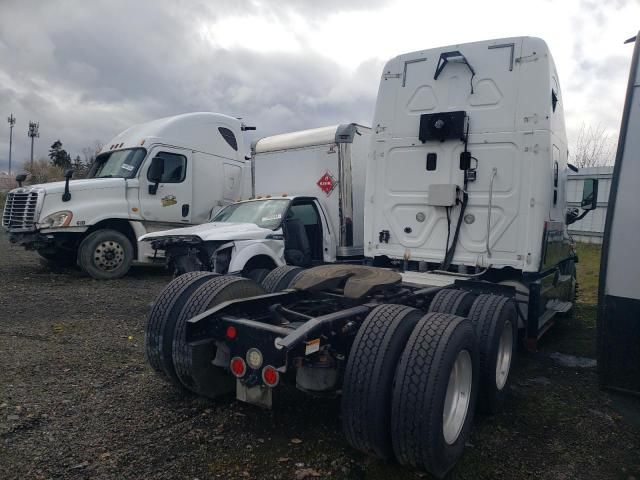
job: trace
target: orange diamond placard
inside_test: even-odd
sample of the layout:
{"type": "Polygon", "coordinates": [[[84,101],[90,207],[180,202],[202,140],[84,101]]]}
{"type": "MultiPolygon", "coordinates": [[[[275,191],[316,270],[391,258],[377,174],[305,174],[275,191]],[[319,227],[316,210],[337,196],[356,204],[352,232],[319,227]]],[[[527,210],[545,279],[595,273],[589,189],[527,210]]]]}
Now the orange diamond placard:
{"type": "Polygon", "coordinates": [[[332,192],[335,187],[337,182],[333,176],[327,171],[318,181],[317,184],[324,193],[328,195],[332,192]]]}

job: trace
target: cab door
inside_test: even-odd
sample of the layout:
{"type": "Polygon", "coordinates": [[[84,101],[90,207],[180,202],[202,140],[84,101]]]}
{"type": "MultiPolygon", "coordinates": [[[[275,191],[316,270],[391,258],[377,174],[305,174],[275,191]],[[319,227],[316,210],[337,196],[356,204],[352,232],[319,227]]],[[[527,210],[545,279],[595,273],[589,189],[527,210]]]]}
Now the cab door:
{"type": "Polygon", "coordinates": [[[192,179],[193,173],[192,152],[189,150],[163,146],[157,146],[152,149],[139,175],[139,194],[141,214],[144,220],[167,223],[190,223],[192,212],[192,179]],[[154,157],[159,157],[163,159],[164,168],[160,181],[155,189],[155,182],[149,178],[149,168],[154,157]]]}

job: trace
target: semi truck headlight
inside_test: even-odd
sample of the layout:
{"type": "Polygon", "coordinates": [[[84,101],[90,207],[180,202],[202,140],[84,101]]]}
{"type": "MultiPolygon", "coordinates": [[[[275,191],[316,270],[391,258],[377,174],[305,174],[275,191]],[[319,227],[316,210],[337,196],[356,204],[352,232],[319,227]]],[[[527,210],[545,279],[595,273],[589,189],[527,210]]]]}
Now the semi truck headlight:
{"type": "Polygon", "coordinates": [[[73,217],[72,211],[60,211],[47,216],[40,223],[40,227],[44,229],[50,228],[67,227],[70,223],[73,217]]]}

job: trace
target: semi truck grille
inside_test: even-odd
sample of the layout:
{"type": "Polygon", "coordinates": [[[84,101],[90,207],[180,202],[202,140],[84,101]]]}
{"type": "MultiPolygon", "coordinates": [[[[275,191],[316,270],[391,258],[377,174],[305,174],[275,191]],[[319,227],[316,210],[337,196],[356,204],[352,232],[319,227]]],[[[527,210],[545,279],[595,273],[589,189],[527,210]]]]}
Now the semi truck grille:
{"type": "Polygon", "coordinates": [[[16,193],[10,192],[7,197],[2,220],[2,226],[12,231],[28,231],[35,230],[35,221],[36,209],[38,201],[38,191],[32,191],[25,193],[16,193]]]}

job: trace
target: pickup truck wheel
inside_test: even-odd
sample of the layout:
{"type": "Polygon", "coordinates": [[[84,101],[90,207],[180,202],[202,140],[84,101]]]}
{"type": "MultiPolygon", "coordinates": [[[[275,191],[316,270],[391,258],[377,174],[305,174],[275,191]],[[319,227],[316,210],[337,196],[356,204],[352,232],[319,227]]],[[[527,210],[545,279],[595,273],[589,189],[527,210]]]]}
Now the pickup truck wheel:
{"type": "Polygon", "coordinates": [[[296,278],[304,269],[300,267],[291,266],[287,265],[283,265],[274,269],[266,276],[262,282],[263,287],[267,293],[274,293],[288,288],[296,278]]]}
{"type": "Polygon", "coordinates": [[[372,310],[359,328],[349,355],[344,376],[342,405],[343,427],[348,442],[356,449],[386,460],[394,456],[391,441],[391,396],[394,377],[398,362],[408,338],[423,313],[417,309],[400,305],[381,305],[372,310]]]}
{"type": "Polygon", "coordinates": [[[210,343],[200,344],[193,346],[186,343],[186,329],[188,320],[205,311],[225,301],[265,294],[264,289],[252,280],[240,277],[228,276],[220,276],[208,280],[194,291],[186,301],[175,323],[175,332],[173,337],[172,362],[164,362],[165,366],[171,367],[166,372],[171,378],[175,378],[185,387],[195,393],[212,399],[231,392],[235,389],[235,378],[230,375],[226,369],[212,365],[213,361],[216,357],[216,347],[210,343]]]}
{"type": "Polygon", "coordinates": [[[478,377],[478,357],[476,341],[471,323],[465,318],[443,313],[428,313],[418,321],[403,352],[397,371],[393,391],[391,415],[391,430],[393,449],[398,460],[403,465],[425,469],[437,478],[443,478],[453,467],[461,456],[470,433],[477,395],[478,377]]]}
{"type": "Polygon", "coordinates": [[[189,295],[203,283],[219,275],[209,272],[188,272],[173,280],[158,294],[153,303],[145,329],[145,355],[150,366],[162,377],[167,379],[165,372],[166,368],[164,364],[171,355],[172,342],[175,319],[180,313],[189,295]]]}
{"type": "Polygon", "coordinates": [[[517,338],[517,319],[514,302],[509,298],[498,295],[479,295],[475,301],[469,313],[468,317],[473,324],[478,344],[480,363],[480,383],[478,403],[479,410],[485,413],[497,413],[502,409],[506,393],[510,384],[510,370],[514,355],[517,338]]]}
{"type": "Polygon", "coordinates": [[[94,231],[82,240],[78,253],[78,263],[83,270],[95,279],[115,279],[124,276],[128,271],[133,260],[134,250],[130,240],[123,234],[115,230],[107,229],[94,231]]]}
{"type": "Polygon", "coordinates": [[[270,273],[271,270],[266,268],[256,268],[248,271],[245,277],[252,280],[258,284],[261,285],[266,276],[270,273]]]}
{"type": "Polygon", "coordinates": [[[460,316],[467,316],[468,313],[476,297],[474,294],[460,290],[452,289],[443,289],[436,294],[432,300],[429,306],[428,312],[447,313],[460,316]]]}

